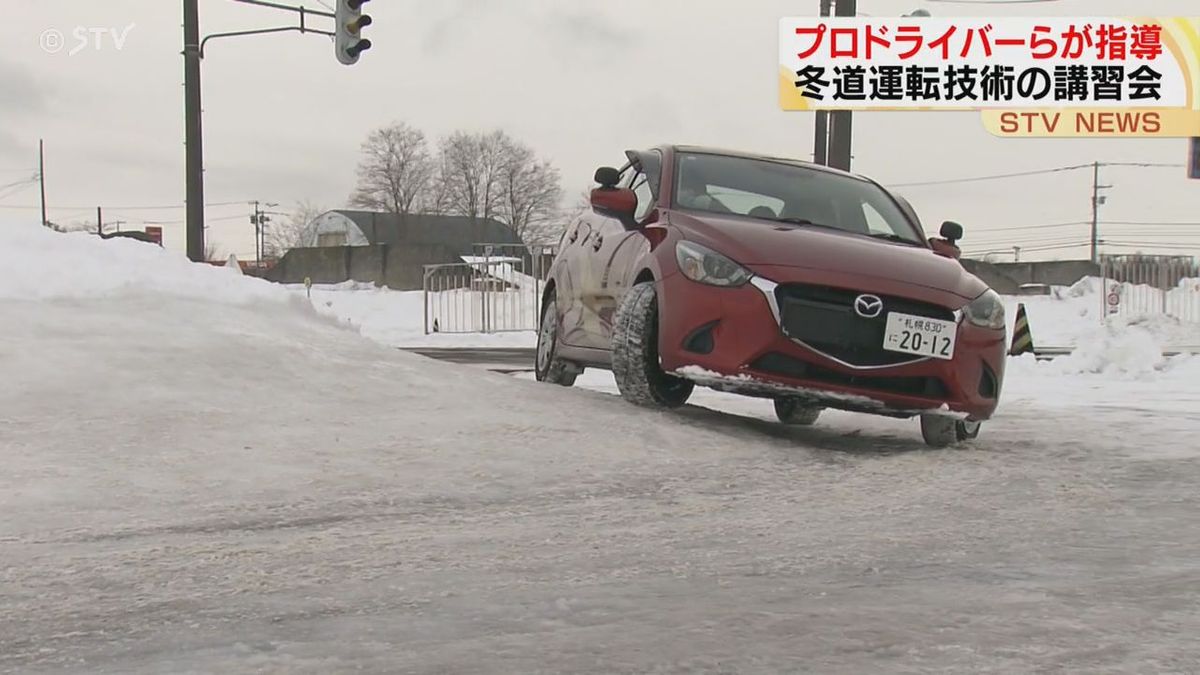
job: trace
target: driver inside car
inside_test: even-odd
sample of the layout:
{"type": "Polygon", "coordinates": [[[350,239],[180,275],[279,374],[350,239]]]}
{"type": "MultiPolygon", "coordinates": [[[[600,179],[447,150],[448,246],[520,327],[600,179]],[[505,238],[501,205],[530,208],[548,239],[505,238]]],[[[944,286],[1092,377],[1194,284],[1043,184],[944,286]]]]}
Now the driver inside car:
{"type": "Polygon", "coordinates": [[[681,179],[677,202],[684,207],[707,211],[727,213],[732,212],[726,206],[708,192],[708,184],[693,172],[685,171],[681,179]]]}

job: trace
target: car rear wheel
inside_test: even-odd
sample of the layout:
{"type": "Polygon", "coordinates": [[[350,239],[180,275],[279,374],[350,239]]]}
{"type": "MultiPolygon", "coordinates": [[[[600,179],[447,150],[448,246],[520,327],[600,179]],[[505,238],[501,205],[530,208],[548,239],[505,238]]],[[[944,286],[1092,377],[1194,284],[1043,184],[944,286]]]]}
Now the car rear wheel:
{"type": "Polygon", "coordinates": [[[941,415],[926,414],[920,416],[920,422],[923,439],[928,446],[939,448],[945,448],[957,442],[972,440],[978,437],[981,429],[981,423],[961,420],[941,415]]]}
{"type": "Polygon", "coordinates": [[[777,417],[784,424],[800,426],[809,426],[815,423],[823,410],[822,407],[805,403],[795,398],[779,398],[774,400],[774,406],[777,417]]]}
{"type": "Polygon", "coordinates": [[[571,387],[579,373],[573,365],[558,358],[558,334],[559,320],[556,309],[555,295],[552,290],[548,295],[544,305],[536,352],[535,372],[537,381],[571,387]]]}
{"type": "Polygon", "coordinates": [[[676,408],[686,403],[694,388],[694,384],[687,380],[667,374],[660,367],[658,357],[658,316],[656,291],[652,281],[635,284],[626,294],[615,314],[612,344],[612,362],[614,377],[622,397],[631,403],[652,408],[676,408]]]}

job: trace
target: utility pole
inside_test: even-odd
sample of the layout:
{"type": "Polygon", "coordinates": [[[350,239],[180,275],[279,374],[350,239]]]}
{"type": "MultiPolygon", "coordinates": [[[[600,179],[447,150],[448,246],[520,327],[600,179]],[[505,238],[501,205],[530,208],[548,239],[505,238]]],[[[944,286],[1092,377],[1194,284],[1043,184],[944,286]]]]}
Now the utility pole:
{"type": "Polygon", "coordinates": [[[1090,243],[1091,241],[1091,252],[1090,259],[1093,264],[1098,263],[1099,259],[1098,250],[1098,218],[1099,196],[1099,162],[1094,162],[1093,169],[1092,212],[1090,243]]]}
{"type": "Polygon", "coordinates": [[[102,208],[98,206],[97,209],[97,234],[101,236],[104,234],[103,227],[102,212],[102,208]]]}
{"type": "Polygon", "coordinates": [[[1098,264],[1100,260],[1099,246],[1100,242],[1099,231],[1099,207],[1106,202],[1106,197],[1100,194],[1101,190],[1113,187],[1112,185],[1101,185],[1099,171],[1103,164],[1099,162],[1094,162],[1093,169],[1092,212],[1090,245],[1091,249],[1091,263],[1098,264]]]}
{"type": "Polygon", "coordinates": [[[1020,254],[1021,246],[1013,246],[1014,256],[1014,262],[1020,262],[1020,254]]]}
{"type": "Polygon", "coordinates": [[[201,84],[201,50],[198,0],[183,0],[185,77],[185,120],[186,154],[185,168],[186,196],[186,246],[188,258],[195,262],[203,262],[205,257],[202,131],[201,84]]]}
{"type": "MultiPolygon", "coordinates": [[[[829,136],[829,111],[819,110],[816,112],[814,149],[814,163],[821,165],[828,165],[829,136]]],[[[820,16],[824,18],[831,15],[833,0],[820,0],[820,16]]]]}
{"type": "Polygon", "coordinates": [[[251,221],[254,226],[256,254],[256,264],[261,265],[261,247],[260,243],[261,239],[260,233],[261,223],[260,209],[259,206],[260,202],[256,200],[253,203],[254,211],[251,217],[251,221]]]}
{"type": "Polygon", "coordinates": [[[44,163],[44,141],[39,138],[39,169],[38,176],[39,176],[41,200],[41,216],[43,227],[49,227],[46,208],[45,174],[44,163]]]}

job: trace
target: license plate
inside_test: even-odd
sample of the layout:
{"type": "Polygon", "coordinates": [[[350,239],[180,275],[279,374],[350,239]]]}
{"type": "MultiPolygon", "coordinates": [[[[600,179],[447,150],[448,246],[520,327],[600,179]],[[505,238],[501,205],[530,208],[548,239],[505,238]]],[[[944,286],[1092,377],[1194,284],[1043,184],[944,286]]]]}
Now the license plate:
{"type": "Polygon", "coordinates": [[[957,326],[955,322],[893,312],[888,314],[883,344],[885,350],[948,360],[953,358],[957,334],[957,326]]]}

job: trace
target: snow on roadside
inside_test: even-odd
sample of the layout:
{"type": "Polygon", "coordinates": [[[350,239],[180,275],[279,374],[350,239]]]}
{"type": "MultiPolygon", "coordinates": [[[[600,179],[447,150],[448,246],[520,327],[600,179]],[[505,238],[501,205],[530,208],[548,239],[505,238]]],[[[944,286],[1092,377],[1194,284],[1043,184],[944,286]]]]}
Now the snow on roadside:
{"type": "MultiPolygon", "coordinates": [[[[536,343],[536,333],[532,331],[502,332],[489,334],[475,333],[432,333],[426,336],[423,318],[424,300],[422,291],[398,291],[377,287],[373,284],[349,281],[341,284],[325,285],[314,285],[311,290],[312,303],[318,312],[354,326],[366,337],[389,346],[406,347],[533,347],[536,343]]],[[[286,287],[295,292],[302,294],[306,291],[302,285],[286,287]]]]}
{"type": "MultiPolygon", "coordinates": [[[[1019,304],[1025,305],[1035,346],[1042,347],[1084,347],[1105,327],[1119,331],[1131,328],[1133,334],[1148,333],[1161,348],[1182,347],[1200,347],[1200,324],[1184,322],[1172,317],[1158,314],[1123,314],[1106,317],[1100,278],[1088,277],[1068,287],[1056,286],[1051,288],[1051,294],[1044,296],[1004,296],[1011,331],[1019,304]]],[[[1184,280],[1179,289],[1172,291],[1172,298],[1180,298],[1194,292],[1191,285],[1196,280],[1184,280]]]]}
{"type": "Polygon", "coordinates": [[[265,301],[283,303],[295,303],[295,295],[270,282],[233,273],[225,267],[189,264],[184,255],[136,240],[117,238],[105,240],[86,233],[60,233],[35,226],[5,228],[0,234],[0,299],[37,301],[64,298],[94,298],[113,295],[151,292],[186,298],[204,299],[241,305],[265,301]]]}

